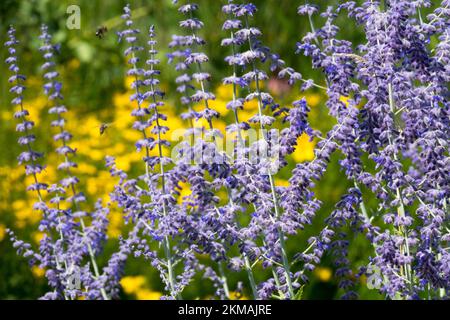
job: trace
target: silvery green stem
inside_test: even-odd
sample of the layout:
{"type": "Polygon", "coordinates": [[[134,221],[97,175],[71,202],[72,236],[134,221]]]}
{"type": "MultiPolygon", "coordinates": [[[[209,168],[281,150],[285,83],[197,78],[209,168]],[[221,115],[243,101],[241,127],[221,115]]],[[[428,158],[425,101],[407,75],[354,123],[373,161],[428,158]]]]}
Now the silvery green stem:
{"type": "Polygon", "coordinates": [[[252,270],[249,259],[248,259],[246,255],[244,253],[244,259],[245,269],[246,269],[250,284],[253,296],[256,301],[257,299],[258,301],[259,297],[256,284],[252,270]]]}
{"type": "MultiPolygon", "coordinates": [[[[39,201],[43,203],[43,199],[39,188],[35,190],[39,201]]],[[[34,171],[32,175],[35,183],[38,185],[39,181],[35,172],[34,171]]],[[[60,263],[55,253],[55,258],[56,264],[58,269],[60,269],[60,263]]],[[[20,109],[23,114],[24,111],[23,102],[21,101],[20,105],[20,109]]],[[[30,143],[27,143],[27,148],[30,153],[32,150],[30,143]]],[[[31,162],[33,166],[36,166],[36,161],[32,158],[31,157],[31,162]]],[[[27,127],[25,127],[25,131],[26,135],[27,135],[31,134],[27,127]]],[[[60,239],[63,240],[63,237],[62,232],[60,227],[59,236],[60,234],[60,239]]],[[[25,115],[24,117],[23,115],[19,118],[23,121],[26,121],[25,115]]],[[[68,300],[67,296],[64,289],[64,300],[68,300]]],[[[67,265],[66,261],[64,261],[65,268],[67,271],[67,265]]],[[[20,81],[18,77],[17,82],[17,84],[20,84],[20,81]]],[[[60,220],[60,218],[58,215],[58,219],[60,220]]],[[[58,206],[58,211],[59,209],[59,204],[58,206]]]]}
{"type": "MultiPolygon", "coordinates": [[[[286,279],[291,300],[295,295],[294,290],[292,285],[292,281],[290,273],[290,268],[286,250],[285,245],[285,241],[283,232],[278,228],[279,237],[281,250],[282,261],[284,268],[286,279]]],[[[258,112],[261,120],[263,114],[262,111],[262,102],[261,93],[259,85],[259,79],[256,68],[255,62],[253,60],[252,66],[255,73],[255,79],[256,91],[258,98],[258,112]]],[[[275,190],[275,185],[274,181],[273,176],[269,171],[268,173],[275,212],[276,219],[280,217],[279,208],[275,190]]],[[[248,39],[249,45],[249,50],[253,51],[253,45],[252,40],[250,35],[248,39]]],[[[247,29],[249,27],[248,18],[247,16],[245,19],[247,29]]],[[[264,128],[263,125],[260,120],[260,128],[263,133],[264,128]]],[[[264,140],[267,142],[267,138],[263,135],[264,140]]]]}
{"type": "Polygon", "coordinates": [[[222,262],[218,262],[219,270],[220,277],[224,291],[226,298],[228,299],[230,298],[230,294],[228,284],[227,279],[223,266],[222,262]]]}
{"type": "MultiPolygon", "coordinates": [[[[238,147],[243,148],[245,147],[245,142],[243,138],[242,133],[239,127],[239,122],[238,111],[239,110],[235,109],[233,110],[235,123],[237,127],[240,146],[238,147]]],[[[246,268],[246,270],[250,283],[253,279],[254,282],[254,277],[252,268],[246,268]]],[[[237,87],[235,83],[233,81],[233,102],[235,102],[237,98],[237,87]]],[[[236,77],[237,75],[236,65],[234,63],[233,65],[233,76],[236,77]]],[[[244,254],[245,265],[250,265],[250,262],[247,256],[244,254]]],[[[252,289],[255,300],[259,298],[257,291],[252,289]]],[[[234,42],[232,45],[232,53],[234,56],[236,51],[235,47],[234,42]]],[[[231,33],[231,38],[234,39],[234,35],[233,32],[229,32],[231,33]]]]}
{"type": "MultiPolygon", "coordinates": [[[[172,263],[172,259],[170,243],[169,237],[165,235],[163,243],[164,249],[167,261],[168,277],[170,288],[172,296],[176,296],[178,299],[182,299],[181,293],[176,293],[175,286],[175,280],[173,267],[172,263]]],[[[162,152],[160,123],[159,122],[159,116],[156,98],[153,94],[153,102],[155,105],[154,111],[156,118],[156,125],[158,129],[158,149],[160,161],[160,172],[161,176],[162,190],[163,194],[166,194],[165,178],[165,174],[164,167],[162,160],[163,155],[162,152]]],[[[167,210],[165,200],[163,202],[163,212],[164,216],[167,216],[167,210]]],[[[151,83],[151,91],[155,93],[155,88],[152,80],[151,83]]],[[[152,43],[151,47],[151,51],[154,52],[154,46],[152,43]]],[[[151,64],[151,71],[155,70],[153,64],[151,64]]],[[[146,135],[145,130],[143,130],[144,138],[146,135]]],[[[146,163],[147,172],[148,170],[148,164],[146,163]]],[[[148,146],[147,149],[147,156],[148,154],[148,146]]],[[[153,79],[153,72],[151,78],[153,79]]]]}
{"type": "MultiPolygon", "coordinates": [[[[95,254],[89,241],[86,236],[86,226],[83,217],[80,217],[80,223],[83,237],[87,240],[86,243],[88,250],[90,261],[94,271],[94,275],[97,280],[100,276],[99,269],[95,258],[95,254]]],[[[74,184],[71,184],[71,189],[73,197],[72,198],[72,204],[76,209],[77,211],[81,211],[78,203],[75,199],[77,192],[74,184]]],[[[107,294],[103,287],[99,289],[104,300],[108,300],[110,299],[107,294]]],[[[65,169],[67,175],[71,175],[70,167],[65,169]]],[[[65,162],[70,162],[66,153],[64,156],[65,162]]],[[[62,139],[62,143],[63,147],[66,147],[66,143],[65,139],[62,139]]],[[[60,114],[58,112],[58,120],[62,119],[60,114]]],[[[61,133],[63,132],[63,128],[59,127],[61,133]]]]}
{"type": "MultiPolygon", "coordinates": [[[[405,217],[405,211],[404,204],[400,189],[396,187],[396,197],[399,203],[399,207],[397,208],[397,212],[400,217],[405,217]]],[[[410,257],[410,252],[407,233],[403,226],[399,226],[399,232],[404,238],[405,243],[402,247],[401,251],[405,251],[407,257],[410,257]]],[[[395,101],[394,101],[392,85],[390,82],[388,86],[389,103],[392,114],[395,115],[395,101]]],[[[411,285],[412,286],[413,277],[412,272],[411,266],[408,262],[404,267],[405,274],[411,285]]],[[[394,161],[398,161],[397,153],[394,151],[394,161]]],[[[389,144],[392,144],[390,133],[388,136],[389,144]]]]}

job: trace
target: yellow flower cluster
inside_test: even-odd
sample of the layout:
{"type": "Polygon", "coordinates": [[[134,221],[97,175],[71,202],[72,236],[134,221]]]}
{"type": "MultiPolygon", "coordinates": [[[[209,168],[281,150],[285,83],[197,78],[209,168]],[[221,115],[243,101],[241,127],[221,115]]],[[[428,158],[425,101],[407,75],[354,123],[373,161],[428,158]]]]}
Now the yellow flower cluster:
{"type": "Polygon", "coordinates": [[[37,266],[32,266],[31,271],[34,277],[39,279],[44,277],[45,275],[45,270],[41,268],[40,268],[37,266]]]}
{"type": "Polygon", "coordinates": [[[146,278],[143,276],[126,276],[121,279],[120,283],[122,287],[124,292],[129,295],[133,295],[139,300],[159,300],[162,295],[161,292],[153,291],[146,287],[146,278]]]}
{"type": "Polygon", "coordinates": [[[313,160],[314,158],[314,150],[315,144],[314,139],[312,142],[311,139],[308,135],[304,133],[298,138],[297,143],[296,149],[292,155],[293,159],[297,162],[301,162],[313,160]]]}
{"type": "Polygon", "coordinates": [[[242,294],[243,293],[235,292],[230,292],[229,297],[230,300],[249,300],[249,298],[242,294]]]}
{"type": "Polygon", "coordinates": [[[332,271],[330,268],[326,267],[317,267],[314,271],[314,275],[322,282],[327,282],[331,280],[332,278],[332,271]]]}

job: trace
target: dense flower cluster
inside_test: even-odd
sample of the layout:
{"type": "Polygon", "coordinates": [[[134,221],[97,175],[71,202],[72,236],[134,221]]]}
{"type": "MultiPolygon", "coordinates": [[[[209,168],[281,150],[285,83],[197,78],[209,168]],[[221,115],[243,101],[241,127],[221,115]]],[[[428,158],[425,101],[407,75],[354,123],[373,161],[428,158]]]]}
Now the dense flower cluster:
{"type": "Polygon", "coordinates": [[[233,292],[245,292],[255,299],[300,299],[311,274],[327,254],[332,258],[344,299],[357,298],[354,288],[363,277],[382,294],[392,299],[448,298],[450,294],[450,272],[448,199],[450,191],[448,142],[450,134],[449,94],[450,64],[449,20],[450,1],[446,0],[426,18],[421,11],[430,8],[430,1],[366,1],[361,5],[348,0],[321,13],[317,6],[302,4],[297,11],[312,29],[297,43],[297,52],[311,59],[313,68],[321,72],[323,79],[304,79],[300,72],[289,66],[263,42],[263,32],[250,23],[258,8],[249,2],[228,0],[222,8],[223,23],[221,44],[228,54],[224,59],[230,73],[223,79],[215,79],[232,88],[232,99],[225,104],[234,119],[222,133],[214,124],[222,115],[215,108],[215,97],[208,87],[214,75],[207,72],[209,57],[201,50],[206,43],[202,36],[204,24],[198,17],[198,5],[188,1],[178,4],[182,34],[173,35],[167,60],[180,73],[175,80],[183,119],[190,124],[182,143],[175,147],[165,138],[171,123],[164,111],[164,92],[160,89],[161,59],[157,50],[156,27],[150,26],[146,35],[133,25],[131,8],[126,5],[123,15],[124,27],[118,34],[120,42],[127,44],[124,55],[128,60],[127,76],[132,77],[133,127],[141,136],[135,144],[136,150],[142,157],[142,174],[133,178],[117,166],[113,157],[106,156],[106,165],[118,182],[109,200],[123,210],[129,233],[121,237],[119,247],[102,269],[96,263],[106,238],[108,208],[99,201],[91,213],[84,208],[85,196],[77,190],[78,178],[72,174],[76,150],[69,145],[72,135],[67,131],[61,84],[54,57],[59,52],[46,27],[41,28],[44,88],[53,122],[62,179],[45,184],[38,179],[45,167],[42,153],[32,150],[34,123],[28,120],[23,97],[26,79],[19,71],[15,30],[11,26],[6,43],[13,105],[17,107],[19,142],[26,149],[18,158],[35,181],[27,188],[37,194],[36,209],[44,213],[39,228],[46,234],[36,251],[9,231],[17,251],[45,270],[51,290],[44,299],[109,299],[118,297],[125,262],[132,257],[142,257],[159,272],[167,299],[182,299],[184,289],[200,276],[211,281],[218,299],[232,298],[228,274],[242,271],[247,277],[247,284],[239,282],[233,292]],[[315,131],[309,121],[310,107],[305,99],[296,100],[290,107],[281,105],[276,96],[264,91],[262,83],[275,75],[303,91],[313,88],[326,91],[326,108],[337,124],[327,133],[315,131]],[[339,157],[339,164],[351,185],[325,220],[319,222],[322,228],[305,243],[295,243],[296,236],[315,223],[322,202],[315,193],[315,184],[322,179],[333,156],[339,157]],[[319,140],[312,161],[297,163],[291,171],[288,186],[276,186],[275,179],[278,170],[288,168],[299,138],[304,135],[319,140]],[[348,253],[355,233],[363,235],[373,250],[370,260],[356,267],[348,253]],[[342,14],[365,32],[365,43],[356,44],[344,39],[336,22],[342,14]],[[248,103],[256,104],[256,114],[244,121],[241,116],[248,103]],[[225,137],[234,141],[231,154],[220,149],[225,137]],[[374,198],[378,205],[373,211],[367,208],[364,197],[374,198]],[[255,267],[268,270],[265,280],[255,276],[255,267]],[[181,185],[188,185],[192,193],[181,198],[181,185]],[[295,248],[295,255],[287,246],[295,248]]]}

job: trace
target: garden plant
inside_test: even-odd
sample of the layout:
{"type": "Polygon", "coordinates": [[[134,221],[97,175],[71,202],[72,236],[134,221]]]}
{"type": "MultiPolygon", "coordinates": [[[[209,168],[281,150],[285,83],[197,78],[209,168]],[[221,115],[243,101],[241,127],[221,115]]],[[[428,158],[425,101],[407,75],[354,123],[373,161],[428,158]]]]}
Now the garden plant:
{"type": "Polygon", "coordinates": [[[41,25],[38,47],[31,54],[41,61],[32,79],[40,78],[42,109],[49,121],[42,121],[29,110],[29,77],[23,70],[25,36],[11,25],[3,35],[6,57],[9,109],[14,115],[20,154],[3,144],[2,151],[14,155],[26,176],[26,197],[35,199],[29,213],[37,218],[34,231],[41,235],[36,242],[12,222],[3,231],[7,242],[35,272],[41,269],[47,292],[41,295],[41,299],[120,299],[147,281],[161,294],[146,294],[149,299],[215,299],[296,300],[314,298],[316,279],[334,279],[336,298],[421,299],[446,299],[450,298],[449,147],[450,128],[449,95],[450,65],[450,0],[329,1],[329,5],[299,0],[294,25],[308,26],[283,47],[293,51],[302,63],[291,66],[263,35],[272,23],[255,24],[259,11],[256,5],[242,0],[221,0],[221,10],[212,13],[215,18],[203,23],[201,10],[214,10],[205,2],[177,1],[160,3],[177,15],[176,33],[167,42],[166,27],[128,4],[112,28],[101,27],[96,37],[112,37],[122,56],[114,62],[126,68],[127,87],[125,106],[112,120],[73,123],[77,111],[60,64],[62,52],[54,26],[41,25]],[[113,148],[99,152],[95,147],[126,136],[125,153],[117,157],[113,148]],[[136,276],[130,265],[138,263],[158,276],[136,276]],[[88,156],[102,160],[100,171],[89,172],[88,156]],[[336,172],[341,192],[324,189],[336,172]],[[106,197],[99,192],[107,178],[114,182],[106,197]],[[97,184],[93,192],[86,192],[83,178],[97,184]],[[75,139],[85,131],[95,131],[84,143],[75,139]],[[113,236],[110,228],[118,218],[124,223],[113,236]],[[349,25],[363,36],[356,38],[347,36],[349,25]],[[313,97],[321,97],[322,113],[313,97]],[[296,99],[286,99],[293,91],[296,99]],[[219,73],[212,64],[222,66],[219,73]],[[144,20],[145,28],[135,22],[144,20]],[[213,90],[217,83],[222,91],[213,90]]]}

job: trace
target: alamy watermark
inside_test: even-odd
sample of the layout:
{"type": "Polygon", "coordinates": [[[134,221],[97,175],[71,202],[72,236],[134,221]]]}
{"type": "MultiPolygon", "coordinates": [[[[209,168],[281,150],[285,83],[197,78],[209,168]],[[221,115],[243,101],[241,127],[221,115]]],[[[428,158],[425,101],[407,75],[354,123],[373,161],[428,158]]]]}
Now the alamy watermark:
{"type": "MultiPolygon", "coordinates": [[[[365,273],[367,277],[367,279],[366,284],[368,289],[373,290],[379,290],[383,288],[384,287],[388,287],[389,283],[390,283],[389,278],[382,273],[380,268],[378,266],[370,264],[367,268],[365,273]]],[[[391,294],[387,293],[387,294],[390,298],[394,300],[398,298],[396,294],[391,294]]]]}
{"type": "Polygon", "coordinates": [[[71,5],[67,7],[66,12],[68,16],[66,20],[66,27],[70,30],[80,30],[81,26],[81,10],[79,6],[77,5],[71,5]]]}
{"type": "Polygon", "coordinates": [[[66,274],[64,278],[65,280],[65,285],[68,290],[80,290],[81,288],[81,273],[79,267],[74,265],[72,265],[66,270],[65,274],[66,274]]]}
{"type": "Polygon", "coordinates": [[[366,281],[367,288],[372,290],[374,289],[378,290],[381,289],[384,284],[385,284],[386,280],[383,276],[379,267],[373,265],[369,265],[367,268],[366,272],[367,278],[367,283],[366,281]]]}

